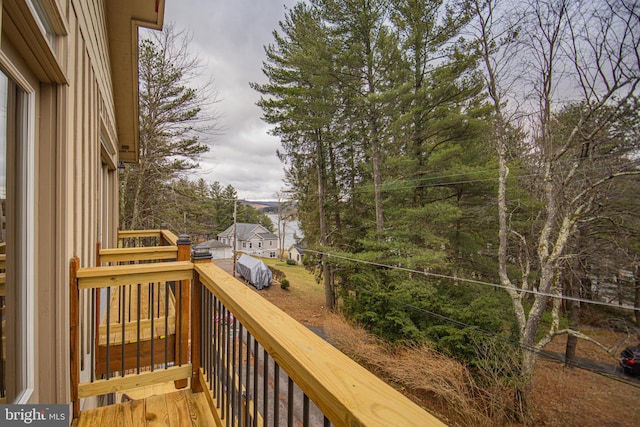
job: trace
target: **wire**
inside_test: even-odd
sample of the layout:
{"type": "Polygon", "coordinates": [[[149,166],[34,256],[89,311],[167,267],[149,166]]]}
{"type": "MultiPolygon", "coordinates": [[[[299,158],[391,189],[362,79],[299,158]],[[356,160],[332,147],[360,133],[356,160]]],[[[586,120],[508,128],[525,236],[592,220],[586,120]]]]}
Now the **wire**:
{"type": "MultiPolygon", "coordinates": [[[[532,352],[540,356],[547,356],[548,358],[550,352],[543,349],[539,349],[535,347],[525,345],[496,333],[488,331],[473,325],[428,310],[391,297],[385,297],[388,299],[413,310],[421,312],[428,315],[454,324],[460,327],[470,328],[483,334],[490,337],[495,338],[506,343],[532,352]]],[[[585,369],[607,378],[612,379],[637,388],[640,389],[640,384],[628,381],[623,378],[609,375],[605,373],[579,364],[574,362],[572,365],[581,369],[585,369]]],[[[364,289],[360,289],[359,292],[375,296],[374,292],[364,289]]]]}
{"type": "Polygon", "coordinates": [[[489,286],[506,290],[511,290],[534,295],[559,299],[583,303],[629,310],[634,311],[640,311],[640,307],[636,308],[631,306],[614,304],[606,302],[595,301],[577,297],[566,296],[529,289],[522,289],[494,283],[442,274],[416,270],[398,266],[393,266],[375,262],[362,260],[315,250],[306,249],[306,251],[341,259],[358,263],[376,266],[389,269],[393,269],[423,275],[429,277],[433,277],[445,279],[450,279],[456,281],[489,286]]]}

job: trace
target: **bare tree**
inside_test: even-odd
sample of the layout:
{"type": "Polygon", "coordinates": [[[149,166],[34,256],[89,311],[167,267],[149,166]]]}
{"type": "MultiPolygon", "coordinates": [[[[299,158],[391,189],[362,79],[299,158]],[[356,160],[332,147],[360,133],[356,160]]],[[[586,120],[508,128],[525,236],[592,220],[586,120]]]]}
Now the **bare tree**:
{"type": "Polygon", "coordinates": [[[574,329],[559,330],[562,289],[560,277],[562,262],[570,255],[568,243],[581,225],[594,220],[593,212],[603,191],[612,180],[638,172],[635,156],[625,156],[621,146],[628,141],[615,134],[616,124],[634,103],[640,81],[640,58],[638,51],[640,24],[637,3],[629,0],[610,0],[606,3],[559,0],[532,1],[521,15],[506,9],[506,3],[495,0],[473,0],[478,38],[478,51],[483,63],[489,95],[494,109],[494,136],[499,162],[498,208],[499,214],[499,276],[512,301],[518,327],[520,345],[523,353],[520,372],[523,385],[516,390],[517,413],[525,416],[527,397],[535,366],[536,353],[558,334],[582,335],[574,329]],[[531,181],[531,192],[540,199],[541,206],[536,215],[540,224],[527,236],[508,221],[515,208],[507,198],[508,154],[513,135],[510,131],[510,116],[523,117],[526,148],[522,160],[540,177],[531,181]],[[530,248],[535,240],[534,251],[519,250],[519,278],[511,278],[509,259],[515,248],[530,248]],[[550,307],[552,315],[551,325],[540,336],[541,316],[550,307]],[[524,304],[525,297],[534,292],[531,304],[524,304]],[[515,47],[518,52],[505,56],[506,51],[515,47]],[[612,161],[602,162],[608,152],[612,161]],[[516,100],[507,106],[506,100],[516,100]]]}
{"type": "Polygon", "coordinates": [[[209,108],[217,101],[211,82],[201,79],[202,66],[198,58],[190,54],[189,48],[190,36],[183,31],[177,31],[171,24],[167,24],[162,32],[153,31],[145,32],[139,43],[139,74],[140,78],[139,99],[139,163],[127,165],[122,178],[122,190],[120,194],[120,224],[122,228],[156,228],[164,221],[161,212],[161,197],[163,188],[171,181],[182,176],[186,172],[197,168],[200,155],[208,151],[210,147],[199,139],[203,136],[209,137],[216,134],[218,115],[209,108]]]}
{"type": "Polygon", "coordinates": [[[277,231],[279,239],[279,260],[284,261],[285,242],[287,222],[291,219],[291,201],[287,199],[285,193],[281,191],[275,193],[277,204],[277,231]]]}

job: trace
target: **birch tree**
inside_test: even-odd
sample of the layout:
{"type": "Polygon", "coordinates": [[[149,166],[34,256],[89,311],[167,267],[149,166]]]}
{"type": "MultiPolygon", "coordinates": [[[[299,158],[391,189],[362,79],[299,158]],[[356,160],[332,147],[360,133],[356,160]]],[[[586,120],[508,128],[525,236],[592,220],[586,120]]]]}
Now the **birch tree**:
{"type": "Polygon", "coordinates": [[[569,256],[568,244],[580,225],[594,220],[593,212],[598,203],[599,192],[611,181],[638,172],[635,157],[621,154],[618,148],[621,141],[609,133],[616,123],[635,104],[640,77],[640,57],[638,51],[640,36],[639,7],[636,2],[625,0],[609,0],[603,3],[554,0],[531,2],[521,16],[506,8],[506,2],[474,0],[473,5],[477,18],[478,52],[483,62],[489,97],[494,109],[493,137],[499,161],[498,205],[499,215],[499,276],[513,303],[522,355],[520,375],[522,382],[516,389],[517,413],[525,416],[527,397],[534,371],[537,352],[559,333],[580,334],[576,330],[560,330],[560,313],[562,290],[560,284],[561,262],[569,256]],[[527,133],[526,163],[539,177],[531,189],[541,200],[541,208],[537,213],[540,223],[529,236],[516,229],[509,220],[516,207],[508,198],[507,178],[509,174],[508,153],[512,141],[508,123],[518,114],[527,133]],[[574,105],[576,116],[569,127],[561,129],[556,116],[568,102],[574,105]],[[509,260],[516,248],[534,246],[534,252],[520,251],[519,277],[512,277],[509,260]],[[553,320],[547,329],[540,331],[542,315],[550,306],[553,320]],[[617,161],[602,163],[600,154],[607,150],[616,155],[617,161]],[[534,291],[531,304],[524,304],[525,296],[534,291]]]}

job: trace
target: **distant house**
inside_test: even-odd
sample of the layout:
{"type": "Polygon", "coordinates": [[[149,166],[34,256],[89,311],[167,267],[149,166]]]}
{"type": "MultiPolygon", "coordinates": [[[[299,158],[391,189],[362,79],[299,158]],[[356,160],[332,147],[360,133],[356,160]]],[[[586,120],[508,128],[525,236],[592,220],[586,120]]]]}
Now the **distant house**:
{"type": "Polygon", "coordinates": [[[288,252],[288,258],[294,260],[297,264],[302,264],[303,256],[304,258],[305,249],[300,247],[301,246],[293,244],[290,248],[288,252]]]}
{"type": "Polygon", "coordinates": [[[236,240],[234,246],[234,227],[233,225],[217,235],[219,241],[224,244],[230,245],[236,251],[259,257],[268,258],[276,258],[278,251],[278,237],[260,224],[237,223],[235,228],[236,240]]]}
{"type": "Polygon", "coordinates": [[[230,245],[214,239],[215,240],[209,240],[200,244],[193,246],[193,249],[204,248],[208,249],[211,254],[213,259],[228,259],[232,258],[232,249],[230,245]]]}

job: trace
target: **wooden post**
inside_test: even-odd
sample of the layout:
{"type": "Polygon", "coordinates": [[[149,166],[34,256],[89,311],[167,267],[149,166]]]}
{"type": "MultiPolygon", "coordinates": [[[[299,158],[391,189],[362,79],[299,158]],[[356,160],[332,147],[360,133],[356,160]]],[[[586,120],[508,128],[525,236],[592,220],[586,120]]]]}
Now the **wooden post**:
{"type": "MultiPolygon", "coordinates": [[[[202,287],[198,273],[194,271],[193,287],[192,291],[191,318],[191,358],[192,368],[191,387],[194,392],[200,392],[204,389],[203,385],[200,381],[201,355],[201,343],[202,319],[202,312],[201,308],[202,296],[202,287]]],[[[191,259],[194,264],[203,263],[212,263],[212,254],[207,250],[197,251],[192,255],[191,259]]]]}
{"type": "MultiPolygon", "coordinates": [[[[94,347],[93,351],[95,355],[94,360],[94,365],[90,368],[95,370],[99,363],[99,356],[100,352],[98,351],[99,345],[99,333],[98,333],[100,325],[101,293],[101,289],[98,287],[95,291],[95,313],[94,311],[95,319],[94,318],[95,326],[95,330],[94,347]]],[[[101,242],[98,242],[96,249],[96,267],[101,266],[101,257],[100,253],[101,247],[101,242]]]]}
{"type": "MultiPolygon", "coordinates": [[[[178,322],[178,316],[176,319],[176,338],[175,365],[181,365],[187,363],[189,354],[189,337],[190,307],[191,281],[184,279],[181,283],[180,291],[178,294],[176,286],[176,312],[181,308],[181,326],[178,322]]],[[[181,234],[177,243],[178,248],[177,261],[189,261],[191,257],[191,244],[189,236],[185,234],[181,234]]],[[[188,384],[186,379],[174,381],[176,389],[185,388],[188,384]]]]}
{"type": "Polygon", "coordinates": [[[79,418],[80,406],[78,388],[80,377],[80,352],[79,329],[80,314],[79,311],[79,291],[77,283],[77,272],[80,267],[80,262],[78,257],[73,257],[70,262],[69,268],[70,300],[70,341],[71,397],[73,408],[73,419],[79,418]]]}

